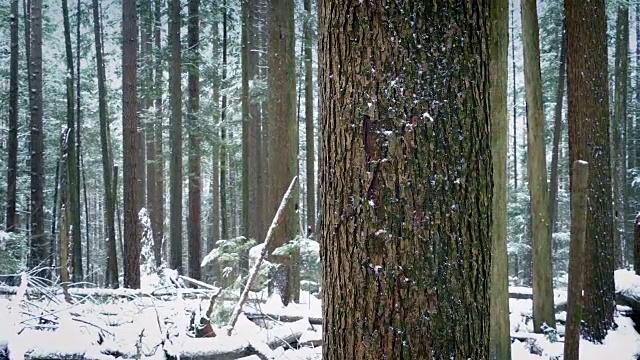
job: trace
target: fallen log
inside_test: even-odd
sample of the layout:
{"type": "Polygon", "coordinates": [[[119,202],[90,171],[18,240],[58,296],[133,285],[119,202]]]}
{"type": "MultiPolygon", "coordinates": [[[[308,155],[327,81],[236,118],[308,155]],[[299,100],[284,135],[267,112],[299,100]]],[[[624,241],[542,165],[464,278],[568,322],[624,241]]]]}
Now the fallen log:
{"type": "MultiPolygon", "coordinates": [[[[70,288],[68,290],[70,295],[76,297],[91,297],[104,299],[113,298],[123,298],[152,297],[160,299],[173,298],[180,295],[190,299],[208,299],[212,296],[220,292],[220,290],[202,289],[191,289],[183,288],[179,289],[171,288],[165,288],[152,291],[148,291],[137,289],[114,289],[92,288],[70,288]]],[[[63,288],[36,288],[28,287],[25,292],[27,297],[31,299],[38,299],[46,296],[45,294],[52,294],[56,296],[63,295],[63,288]]],[[[0,295],[11,296],[15,296],[21,291],[20,287],[10,286],[0,286],[0,295]]],[[[225,296],[223,295],[216,298],[220,301],[231,301],[236,302],[238,297],[225,296]]],[[[267,300],[251,298],[246,301],[256,303],[265,303],[267,300]]]]}
{"type": "Polygon", "coordinates": [[[278,321],[285,322],[293,322],[298,321],[304,319],[308,319],[309,323],[313,325],[322,325],[322,318],[318,317],[306,317],[295,315],[275,314],[255,312],[248,311],[244,311],[244,315],[250,320],[260,320],[265,319],[278,321]]]}

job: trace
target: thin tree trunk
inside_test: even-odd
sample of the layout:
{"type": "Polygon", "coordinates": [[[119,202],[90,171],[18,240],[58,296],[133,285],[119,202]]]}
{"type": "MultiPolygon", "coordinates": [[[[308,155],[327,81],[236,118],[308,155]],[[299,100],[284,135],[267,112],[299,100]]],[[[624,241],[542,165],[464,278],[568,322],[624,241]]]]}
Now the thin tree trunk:
{"type": "Polygon", "coordinates": [[[49,277],[48,271],[43,268],[48,262],[49,253],[47,236],[44,225],[44,187],[45,183],[44,168],[44,153],[45,149],[43,127],[43,88],[42,65],[42,0],[32,0],[30,12],[30,56],[28,60],[30,71],[30,90],[29,95],[30,117],[30,190],[30,237],[31,241],[29,263],[29,269],[39,268],[35,275],[43,277],[49,277]]]}
{"type": "Polygon", "coordinates": [[[566,71],[566,54],[567,50],[566,39],[566,25],[564,19],[563,20],[560,49],[558,77],[555,100],[554,113],[553,143],[551,164],[550,185],[551,216],[552,232],[558,232],[558,210],[559,162],[560,142],[562,135],[563,124],[562,122],[563,102],[565,89],[564,87],[566,71]]]}
{"type": "Polygon", "coordinates": [[[83,278],[82,261],[81,223],[80,212],[80,188],[78,171],[79,167],[77,162],[78,158],[76,155],[76,114],[74,82],[75,84],[73,57],[71,39],[71,28],[69,16],[68,4],[68,0],[62,0],[62,4],[65,44],[67,73],[66,79],[67,103],[67,126],[69,139],[65,139],[67,147],[66,151],[67,157],[65,161],[67,168],[67,189],[69,197],[68,201],[65,205],[70,217],[68,220],[70,227],[71,258],[72,278],[73,282],[81,282],[83,278]]]}
{"type": "Polygon", "coordinates": [[[110,134],[109,123],[107,113],[107,94],[105,68],[103,57],[102,36],[100,17],[100,12],[98,0],[92,0],[96,59],[97,72],[98,78],[98,99],[100,130],[100,139],[102,158],[104,205],[104,217],[107,239],[107,263],[105,281],[105,285],[114,288],[119,288],[116,238],[115,221],[115,206],[116,198],[114,190],[113,168],[110,146],[110,134]]]}
{"type": "Polygon", "coordinates": [[[539,33],[536,0],[521,0],[525,78],[525,84],[527,103],[528,145],[528,171],[531,202],[531,230],[533,274],[533,307],[534,331],[540,333],[544,324],[551,327],[555,327],[552,266],[551,226],[550,217],[549,194],[547,186],[547,179],[545,141],[545,126],[544,111],[542,99],[542,86],[540,66],[539,33]]]}
{"type": "MultiPolygon", "coordinates": [[[[226,142],[227,132],[226,116],[227,110],[227,99],[226,92],[223,92],[221,99],[220,135],[220,151],[219,155],[220,167],[220,178],[219,182],[220,188],[220,212],[221,234],[222,239],[229,239],[229,214],[227,200],[227,146],[226,142]]],[[[226,89],[227,83],[227,22],[228,12],[226,0],[223,0],[223,25],[222,48],[222,89],[226,89]]]]}
{"type": "Polygon", "coordinates": [[[170,141],[171,145],[170,172],[170,242],[171,246],[170,257],[170,267],[182,274],[183,270],[182,257],[182,182],[183,178],[182,159],[182,146],[183,140],[182,136],[183,124],[182,118],[181,61],[181,45],[180,41],[181,11],[179,1],[169,1],[169,38],[171,61],[169,76],[171,119],[170,141]]]}
{"type": "Polygon", "coordinates": [[[154,0],[154,24],[155,62],[154,92],[155,98],[154,102],[155,110],[153,141],[155,148],[154,161],[151,163],[154,169],[153,174],[155,182],[154,191],[148,194],[154,204],[151,219],[154,242],[154,255],[156,267],[159,268],[162,263],[162,253],[164,238],[165,194],[164,187],[164,168],[163,145],[163,118],[162,106],[163,72],[161,48],[162,8],[163,0],[154,0]]]}
{"type": "Polygon", "coordinates": [[[139,137],[137,115],[137,51],[138,44],[136,0],[123,0],[122,6],[123,18],[122,26],[123,36],[122,71],[123,85],[122,101],[123,111],[122,115],[123,143],[123,200],[124,236],[126,240],[124,244],[124,288],[140,288],[141,227],[138,219],[141,203],[139,170],[142,166],[139,162],[139,149],[142,146],[138,143],[139,137]]]}
{"type": "Polygon", "coordinates": [[[513,125],[512,123],[513,131],[513,172],[514,190],[518,190],[518,168],[517,145],[517,100],[516,77],[515,43],[515,15],[514,17],[515,9],[515,2],[511,9],[511,18],[512,22],[511,31],[511,46],[512,60],[511,58],[512,66],[512,92],[513,100],[512,105],[513,125]]]}
{"type": "Polygon", "coordinates": [[[313,81],[312,56],[312,39],[311,16],[311,0],[304,0],[305,19],[304,24],[304,53],[305,75],[305,106],[306,160],[306,192],[307,212],[306,221],[307,223],[306,236],[310,237],[315,234],[316,207],[315,202],[315,151],[314,147],[315,143],[313,110],[314,106],[313,81]]]}
{"type": "Polygon", "coordinates": [[[17,216],[16,212],[17,194],[17,177],[18,165],[17,161],[18,149],[18,129],[19,107],[18,101],[19,97],[18,69],[19,63],[19,0],[11,0],[11,14],[10,35],[11,41],[9,93],[9,109],[8,128],[7,151],[7,184],[6,229],[7,232],[17,232],[17,216]]]}
{"type": "Polygon", "coordinates": [[[612,132],[611,146],[613,199],[614,213],[614,226],[613,233],[615,264],[616,269],[624,268],[624,244],[623,246],[624,233],[625,205],[623,201],[626,185],[626,160],[623,156],[624,145],[621,132],[626,123],[628,82],[629,13],[628,5],[620,4],[617,11],[616,28],[615,67],[614,71],[615,79],[614,108],[614,114],[611,126],[612,132]]]}
{"type": "Polygon", "coordinates": [[[511,345],[509,319],[508,275],[507,236],[507,172],[508,150],[508,116],[507,105],[509,28],[508,10],[509,4],[508,0],[491,0],[489,4],[490,14],[490,25],[489,29],[490,41],[490,57],[489,70],[490,84],[491,122],[492,134],[491,141],[493,169],[492,242],[491,249],[492,257],[491,268],[490,311],[492,321],[490,325],[490,360],[509,360],[511,356],[511,345]]]}
{"type": "Polygon", "coordinates": [[[565,335],[564,356],[564,360],[579,360],[580,331],[580,325],[582,317],[582,304],[581,297],[583,289],[583,257],[587,222],[587,200],[589,176],[589,170],[588,163],[577,159],[573,164],[572,172],[574,183],[571,199],[571,233],[569,267],[569,278],[567,308],[567,319],[565,335]]]}
{"type": "Polygon", "coordinates": [[[188,30],[188,44],[191,62],[188,73],[188,88],[189,96],[188,107],[190,124],[189,129],[189,227],[189,276],[197,280],[201,279],[201,199],[201,130],[199,126],[200,94],[199,63],[200,65],[199,42],[200,21],[199,14],[200,0],[190,0],[188,9],[189,13],[188,30]]]}

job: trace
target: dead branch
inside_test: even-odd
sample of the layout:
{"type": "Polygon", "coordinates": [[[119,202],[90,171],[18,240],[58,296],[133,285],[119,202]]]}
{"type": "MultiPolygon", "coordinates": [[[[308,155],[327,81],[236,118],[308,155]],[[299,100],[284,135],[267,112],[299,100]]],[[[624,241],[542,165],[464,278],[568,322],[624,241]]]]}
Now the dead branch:
{"type": "Polygon", "coordinates": [[[258,271],[263,261],[267,254],[274,230],[280,222],[283,213],[293,193],[293,190],[296,186],[298,177],[296,175],[292,180],[287,190],[284,195],[279,207],[274,217],[266,235],[263,248],[258,258],[249,273],[249,278],[241,295],[240,298],[233,311],[227,327],[227,335],[230,336],[241,312],[242,312],[242,308],[248,297],[249,291],[258,274],[258,271]]]}

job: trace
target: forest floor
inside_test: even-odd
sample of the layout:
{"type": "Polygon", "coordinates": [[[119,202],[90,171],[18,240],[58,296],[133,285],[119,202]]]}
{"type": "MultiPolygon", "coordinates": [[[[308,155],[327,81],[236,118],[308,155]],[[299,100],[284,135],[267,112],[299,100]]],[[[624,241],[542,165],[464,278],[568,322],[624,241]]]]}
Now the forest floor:
{"type": "MultiPolygon", "coordinates": [[[[227,336],[226,326],[212,327],[217,337],[205,339],[196,338],[194,325],[208,310],[210,303],[208,293],[184,289],[152,296],[149,288],[135,294],[124,290],[97,290],[89,296],[81,289],[71,293],[72,304],[66,302],[62,293],[43,292],[39,295],[30,291],[21,295],[0,295],[0,360],[4,357],[1,349],[8,346],[11,359],[122,359],[167,359],[179,356],[182,360],[227,359],[321,359],[321,300],[304,291],[299,303],[284,307],[277,298],[268,298],[261,292],[253,293],[231,336],[227,336]]],[[[513,360],[546,359],[562,359],[565,312],[556,314],[559,321],[557,332],[533,335],[531,317],[532,301],[525,299],[510,299],[512,345],[513,360]]],[[[617,329],[610,332],[602,345],[596,345],[583,340],[580,347],[582,360],[609,359],[632,360],[640,353],[640,335],[636,332],[632,319],[616,313],[617,329]]],[[[211,318],[215,324],[225,324],[234,305],[233,294],[220,294],[214,306],[211,318]]],[[[640,278],[629,272],[618,271],[616,275],[617,291],[622,288],[640,294],[640,278]]],[[[566,295],[562,290],[556,293],[556,303],[562,302],[566,295]]],[[[509,291],[525,293],[531,289],[513,287],[509,291]]]]}

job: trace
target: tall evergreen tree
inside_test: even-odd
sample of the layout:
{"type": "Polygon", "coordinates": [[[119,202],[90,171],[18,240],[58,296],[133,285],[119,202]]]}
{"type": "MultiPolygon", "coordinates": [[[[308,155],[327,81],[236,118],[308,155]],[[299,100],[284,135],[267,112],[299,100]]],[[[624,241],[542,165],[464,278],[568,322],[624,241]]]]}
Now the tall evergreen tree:
{"type": "Polygon", "coordinates": [[[507,236],[507,182],[508,122],[507,101],[509,28],[508,8],[509,4],[507,0],[490,0],[489,4],[490,14],[490,59],[489,67],[491,118],[491,143],[493,167],[492,246],[490,309],[492,321],[490,325],[490,360],[509,360],[511,356],[511,345],[509,319],[508,277],[507,236]]]}
{"type": "Polygon", "coordinates": [[[200,0],[189,0],[188,10],[189,14],[188,27],[188,44],[190,55],[190,64],[188,70],[188,87],[189,99],[188,103],[189,157],[189,276],[199,280],[201,276],[200,266],[201,262],[201,152],[201,136],[202,130],[199,125],[200,97],[200,55],[199,51],[200,13],[200,0]]]}
{"type": "Polygon", "coordinates": [[[552,258],[549,195],[547,185],[546,154],[545,147],[545,128],[544,109],[542,99],[542,85],[540,65],[539,32],[536,0],[521,0],[521,8],[523,39],[525,84],[527,104],[528,148],[528,169],[531,204],[531,230],[533,274],[533,308],[534,328],[535,332],[542,332],[543,323],[555,328],[555,320],[553,298],[552,258]]]}
{"type": "Polygon", "coordinates": [[[102,37],[99,4],[98,0],[92,0],[97,74],[98,76],[98,98],[100,133],[100,142],[101,146],[104,195],[104,218],[107,236],[107,265],[105,279],[106,286],[117,288],[119,285],[118,274],[116,236],[115,229],[115,194],[113,190],[113,174],[112,170],[113,164],[112,155],[109,124],[107,113],[107,94],[105,68],[103,54],[102,37]]]}
{"type": "Polygon", "coordinates": [[[17,215],[16,211],[17,197],[18,148],[19,88],[18,78],[19,62],[19,0],[11,0],[10,42],[11,40],[9,92],[9,109],[8,128],[7,151],[7,199],[5,220],[7,232],[15,232],[17,229],[17,215]]]}
{"type": "MultiPolygon", "coordinates": [[[[29,265],[31,269],[44,267],[48,264],[49,250],[49,244],[44,225],[44,187],[45,183],[44,162],[43,103],[42,41],[42,0],[31,0],[29,15],[30,39],[30,53],[28,59],[29,71],[30,140],[29,150],[31,156],[30,163],[30,235],[31,239],[29,265]]],[[[40,276],[48,277],[48,272],[42,269],[36,273],[40,276]]]]}
{"type": "Polygon", "coordinates": [[[567,27],[567,46],[568,98],[569,148],[570,162],[583,159],[589,163],[589,206],[585,250],[584,282],[583,303],[584,308],[583,335],[588,339],[595,342],[601,342],[613,325],[614,301],[614,258],[611,173],[608,75],[607,62],[607,41],[605,4],[604,0],[595,0],[588,2],[577,0],[565,0],[565,8],[567,27]]]}
{"type": "Polygon", "coordinates": [[[68,194],[69,201],[66,205],[68,208],[70,219],[70,238],[72,251],[71,264],[74,282],[80,282],[83,280],[82,257],[81,229],[80,206],[80,191],[78,159],[76,155],[76,111],[74,81],[75,81],[73,57],[71,39],[71,30],[67,0],[62,0],[62,4],[64,31],[66,59],[67,73],[66,80],[67,102],[67,123],[66,154],[67,158],[65,162],[67,169],[66,174],[68,178],[66,190],[68,194]]]}
{"type": "Polygon", "coordinates": [[[611,126],[612,132],[611,156],[612,162],[612,178],[614,217],[613,239],[615,248],[615,267],[619,269],[624,267],[624,258],[625,220],[627,215],[626,198],[626,147],[622,137],[627,135],[623,131],[626,126],[627,110],[628,78],[629,17],[628,4],[620,3],[618,6],[616,23],[615,64],[614,72],[615,78],[614,105],[614,113],[611,126]]]}
{"type": "Polygon", "coordinates": [[[320,60],[321,108],[323,140],[320,178],[323,190],[321,248],[323,287],[323,305],[323,359],[485,359],[489,357],[489,289],[492,217],[492,164],[491,153],[488,33],[488,2],[474,0],[404,1],[395,2],[347,0],[323,0],[320,4],[320,60]]]}
{"type": "MultiPolygon", "coordinates": [[[[268,76],[269,96],[268,101],[269,127],[268,150],[270,155],[267,161],[269,172],[269,200],[266,204],[274,215],[278,205],[290,182],[298,173],[298,126],[296,118],[295,52],[294,7],[294,0],[270,0],[269,5],[267,23],[269,39],[268,62],[269,69],[268,76]]],[[[297,210],[298,205],[291,203],[286,211],[284,220],[272,235],[279,241],[272,241],[268,250],[271,260],[277,267],[273,274],[271,290],[279,294],[284,304],[297,298],[294,281],[296,274],[292,263],[294,256],[272,254],[275,249],[294,239],[298,233],[299,221],[297,210]]],[[[293,199],[299,199],[296,194],[293,199]]]]}
{"type": "Polygon", "coordinates": [[[171,117],[170,146],[171,151],[170,164],[170,242],[171,246],[170,257],[170,267],[182,273],[182,181],[183,177],[182,160],[182,132],[183,128],[182,119],[182,101],[181,72],[182,74],[180,33],[181,23],[181,0],[171,0],[169,4],[169,26],[168,33],[171,58],[169,69],[169,86],[171,117]]]}
{"type": "Polygon", "coordinates": [[[122,0],[122,31],[123,45],[122,59],[123,81],[122,106],[123,112],[122,116],[123,140],[123,188],[124,210],[123,214],[124,222],[124,287],[129,288],[140,288],[141,227],[138,219],[141,203],[139,181],[139,168],[143,165],[138,163],[139,159],[139,140],[137,116],[137,64],[138,34],[136,0],[122,0]]]}

